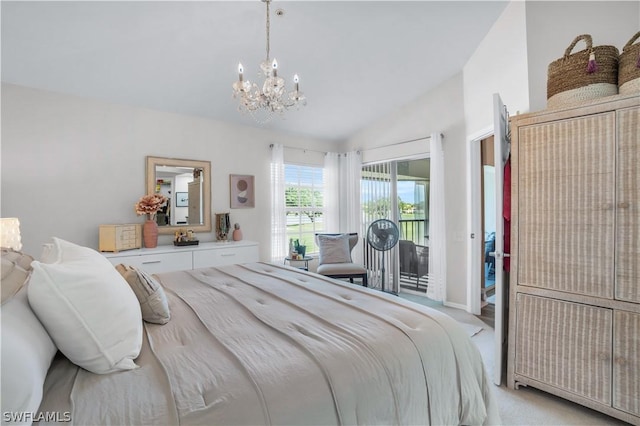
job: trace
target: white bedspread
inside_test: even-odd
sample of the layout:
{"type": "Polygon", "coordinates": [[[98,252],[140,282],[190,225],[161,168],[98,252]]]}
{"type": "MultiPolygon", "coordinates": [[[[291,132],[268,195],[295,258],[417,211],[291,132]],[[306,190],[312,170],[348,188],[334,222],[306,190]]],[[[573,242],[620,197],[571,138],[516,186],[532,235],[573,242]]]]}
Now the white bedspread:
{"type": "Polygon", "coordinates": [[[47,380],[42,410],[70,410],[73,424],[188,424],[229,425],[340,424],[475,425],[500,423],[497,410],[479,352],[461,327],[445,314],[391,295],[328,279],[293,268],[263,262],[162,274],[158,276],[168,295],[173,320],[165,325],[145,324],[146,334],[142,355],[135,361],[142,368],[106,375],[95,375],[74,366],[64,359],[57,359],[47,380]]]}

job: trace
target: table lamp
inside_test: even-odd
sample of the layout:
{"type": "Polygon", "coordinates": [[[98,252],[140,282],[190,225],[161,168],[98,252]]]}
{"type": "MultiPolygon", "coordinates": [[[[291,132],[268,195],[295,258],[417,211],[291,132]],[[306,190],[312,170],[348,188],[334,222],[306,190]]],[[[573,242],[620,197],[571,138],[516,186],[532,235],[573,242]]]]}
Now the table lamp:
{"type": "Polygon", "coordinates": [[[20,229],[20,223],[18,218],[0,218],[0,247],[12,248],[14,250],[19,251],[22,247],[20,229]]]}

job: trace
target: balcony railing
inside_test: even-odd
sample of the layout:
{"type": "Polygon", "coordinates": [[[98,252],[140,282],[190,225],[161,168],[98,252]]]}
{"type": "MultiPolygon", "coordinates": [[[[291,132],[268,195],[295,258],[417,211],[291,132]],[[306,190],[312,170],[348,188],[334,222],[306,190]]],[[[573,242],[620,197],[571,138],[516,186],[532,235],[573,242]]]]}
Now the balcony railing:
{"type": "Polygon", "coordinates": [[[422,245],[428,245],[428,221],[425,219],[399,219],[400,239],[413,241],[415,244],[422,245]]]}

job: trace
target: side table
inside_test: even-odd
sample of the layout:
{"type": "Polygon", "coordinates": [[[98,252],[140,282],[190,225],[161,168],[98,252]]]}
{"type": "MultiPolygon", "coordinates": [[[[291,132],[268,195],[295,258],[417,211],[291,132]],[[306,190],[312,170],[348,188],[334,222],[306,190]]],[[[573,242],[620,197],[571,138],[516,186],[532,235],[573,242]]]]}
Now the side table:
{"type": "Polygon", "coordinates": [[[295,259],[290,257],[286,257],[283,263],[286,265],[288,261],[291,266],[293,262],[304,262],[304,266],[299,267],[299,269],[304,269],[302,270],[308,271],[309,269],[309,262],[314,258],[305,256],[306,257],[304,257],[300,259],[295,259]]]}

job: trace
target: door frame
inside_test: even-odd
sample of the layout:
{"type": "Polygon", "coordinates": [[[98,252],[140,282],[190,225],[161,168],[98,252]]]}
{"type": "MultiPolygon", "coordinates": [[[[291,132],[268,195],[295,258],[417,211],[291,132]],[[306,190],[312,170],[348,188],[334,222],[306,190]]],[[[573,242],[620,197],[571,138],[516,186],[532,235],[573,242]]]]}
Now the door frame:
{"type": "Polygon", "coordinates": [[[482,225],[481,198],[482,192],[480,175],[482,171],[481,162],[481,141],[494,135],[494,127],[490,126],[472,135],[467,138],[467,168],[469,172],[467,176],[467,199],[469,207],[467,211],[467,257],[468,261],[467,270],[467,302],[466,311],[474,315],[481,315],[481,280],[480,273],[483,269],[484,262],[483,257],[484,238],[481,234],[483,229],[482,225]]]}

